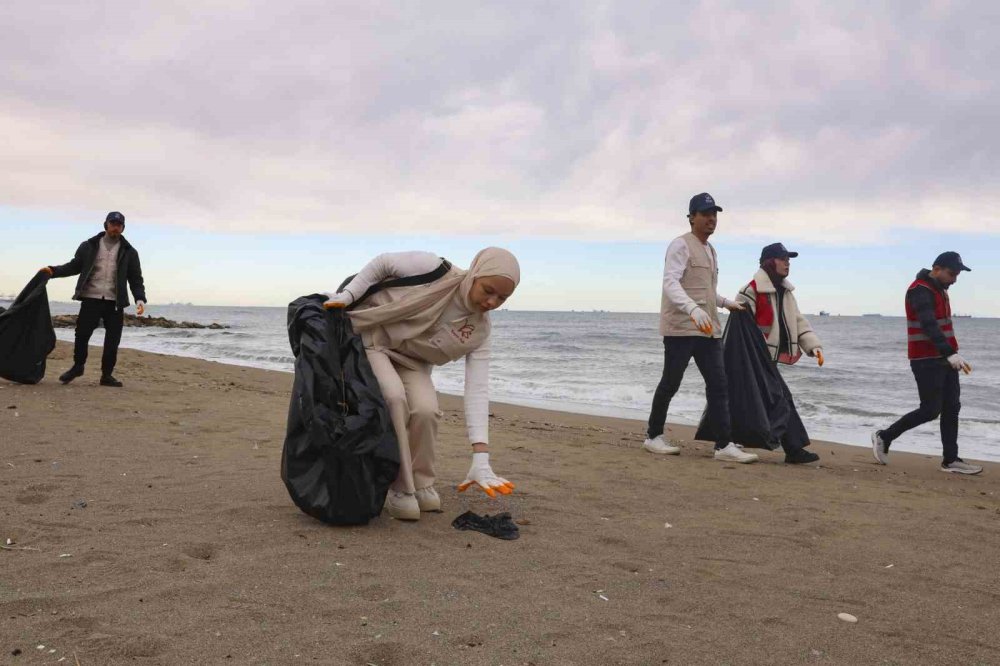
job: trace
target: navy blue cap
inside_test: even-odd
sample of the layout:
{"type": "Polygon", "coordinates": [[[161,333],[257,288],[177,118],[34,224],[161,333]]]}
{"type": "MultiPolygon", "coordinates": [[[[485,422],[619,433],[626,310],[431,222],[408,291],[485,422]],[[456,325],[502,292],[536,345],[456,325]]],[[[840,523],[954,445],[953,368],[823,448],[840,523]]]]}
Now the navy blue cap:
{"type": "Polygon", "coordinates": [[[715,201],[711,195],[707,193],[700,193],[691,198],[689,205],[689,214],[693,214],[697,212],[702,212],[712,210],[719,212],[723,210],[721,207],[717,206],[715,201]]]}
{"type": "Polygon", "coordinates": [[[106,218],[105,223],[114,223],[124,225],[125,221],[123,214],[117,211],[113,211],[108,213],[106,218]]]}
{"type": "Polygon", "coordinates": [[[965,266],[959,253],[952,251],[942,252],[934,261],[932,265],[948,268],[956,272],[967,271],[971,271],[971,268],[965,266]]]}
{"type": "Polygon", "coordinates": [[[764,247],[761,252],[760,261],[762,262],[768,259],[776,258],[777,259],[784,259],[797,257],[799,253],[788,251],[782,243],[774,243],[764,247]]]}

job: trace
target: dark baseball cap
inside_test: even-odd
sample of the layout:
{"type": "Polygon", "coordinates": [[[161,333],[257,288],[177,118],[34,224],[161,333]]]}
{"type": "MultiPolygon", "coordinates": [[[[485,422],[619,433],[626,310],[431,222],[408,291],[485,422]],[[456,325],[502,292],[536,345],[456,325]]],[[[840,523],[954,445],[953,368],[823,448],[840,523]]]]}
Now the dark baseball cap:
{"type": "Polygon", "coordinates": [[[971,268],[965,266],[959,253],[952,251],[947,251],[942,253],[934,260],[933,265],[951,269],[956,272],[967,271],[971,271],[971,268]]]}
{"type": "Polygon", "coordinates": [[[691,198],[689,205],[689,214],[693,214],[697,212],[703,212],[711,210],[719,212],[723,210],[721,207],[717,206],[715,201],[711,195],[707,193],[700,193],[691,198]]]}
{"type": "Polygon", "coordinates": [[[783,259],[798,257],[798,252],[789,252],[782,243],[774,243],[764,247],[761,252],[760,261],[774,258],[783,259]]]}
{"type": "Polygon", "coordinates": [[[123,214],[117,211],[113,211],[108,213],[106,218],[105,223],[114,223],[124,225],[125,223],[125,219],[123,214]]]}

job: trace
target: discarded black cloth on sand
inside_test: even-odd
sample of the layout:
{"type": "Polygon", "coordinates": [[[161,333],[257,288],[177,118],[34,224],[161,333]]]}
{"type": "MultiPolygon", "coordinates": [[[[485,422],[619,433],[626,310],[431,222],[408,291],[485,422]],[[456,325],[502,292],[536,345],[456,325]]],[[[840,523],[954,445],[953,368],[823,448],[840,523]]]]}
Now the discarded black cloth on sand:
{"type": "MultiPolygon", "coordinates": [[[[771,358],[764,338],[751,313],[744,311],[731,313],[726,324],[723,339],[724,348],[723,353],[728,386],[732,441],[753,448],[775,449],[782,445],[787,450],[804,448],[809,445],[809,437],[795,407],[791,393],[771,358]]],[[[706,409],[694,439],[708,441],[716,441],[714,424],[710,422],[706,409]]]]}
{"type": "Polygon", "coordinates": [[[453,527],[460,530],[471,530],[478,531],[493,537],[506,540],[514,540],[519,538],[519,531],[512,519],[510,513],[505,512],[492,516],[488,514],[481,516],[471,511],[467,511],[454,519],[452,523],[453,527]]]}
{"type": "Polygon", "coordinates": [[[55,347],[56,338],[52,324],[46,286],[50,276],[40,270],[23,289],[9,309],[0,308],[0,377],[23,384],[35,384],[41,381],[45,375],[47,357],[55,347]]]}
{"type": "Polygon", "coordinates": [[[368,361],[360,337],[354,333],[344,309],[324,310],[325,295],[315,294],[296,299],[288,307],[288,334],[295,361],[295,374],[282,457],[281,476],[294,502],[302,511],[324,522],[341,525],[364,524],[381,513],[389,485],[397,477],[399,466],[398,443],[380,388],[368,361]]]}

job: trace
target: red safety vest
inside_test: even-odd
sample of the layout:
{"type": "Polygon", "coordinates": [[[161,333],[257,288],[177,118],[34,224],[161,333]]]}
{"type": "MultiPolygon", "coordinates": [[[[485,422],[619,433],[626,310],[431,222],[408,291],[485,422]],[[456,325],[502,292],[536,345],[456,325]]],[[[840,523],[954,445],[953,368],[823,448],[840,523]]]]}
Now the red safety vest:
{"type": "Polygon", "coordinates": [[[775,320],[775,314],[767,294],[763,293],[757,291],[756,281],[754,279],[750,284],[756,295],[755,312],[756,323],[766,338],[768,336],[775,320]]]}
{"type": "MultiPolygon", "coordinates": [[[[940,352],[923,330],[920,323],[916,312],[907,298],[905,304],[907,319],[908,345],[908,356],[910,360],[915,360],[941,357],[940,352]]],[[[949,297],[945,291],[938,289],[926,280],[917,279],[908,287],[907,294],[911,290],[918,288],[928,288],[934,295],[934,313],[938,324],[947,341],[956,352],[958,348],[958,343],[954,331],[949,297]]]]}

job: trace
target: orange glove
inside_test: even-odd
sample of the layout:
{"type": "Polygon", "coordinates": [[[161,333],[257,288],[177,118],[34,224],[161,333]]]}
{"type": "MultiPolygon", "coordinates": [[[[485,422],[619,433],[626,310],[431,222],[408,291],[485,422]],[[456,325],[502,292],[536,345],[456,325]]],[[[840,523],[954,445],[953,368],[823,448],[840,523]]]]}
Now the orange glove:
{"type": "Polygon", "coordinates": [[[823,366],[825,361],[822,348],[817,348],[812,352],[817,361],[818,366],[821,367],[823,366]]]}
{"type": "Polygon", "coordinates": [[[142,316],[145,311],[145,303],[142,301],[137,301],[136,306],[136,310],[137,316],[142,316]]]}
{"type": "Polygon", "coordinates": [[[514,485],[508,481],[496,475],[491,468],[489,462],[489,452],[473,453],[473,461],[465,481],[458,486],[458,491],[463,492],[474,484],[493,499],[498,492],[504,495],[511,494],[514,489],[514,485]]]}
{"type": "Polygon", "coordinates": [[[43,272],[48,274],[50,278],[53,274],[52,268],[48,266],[45,266],[40,269],[39,268],[39,272],[43,272]]]}

